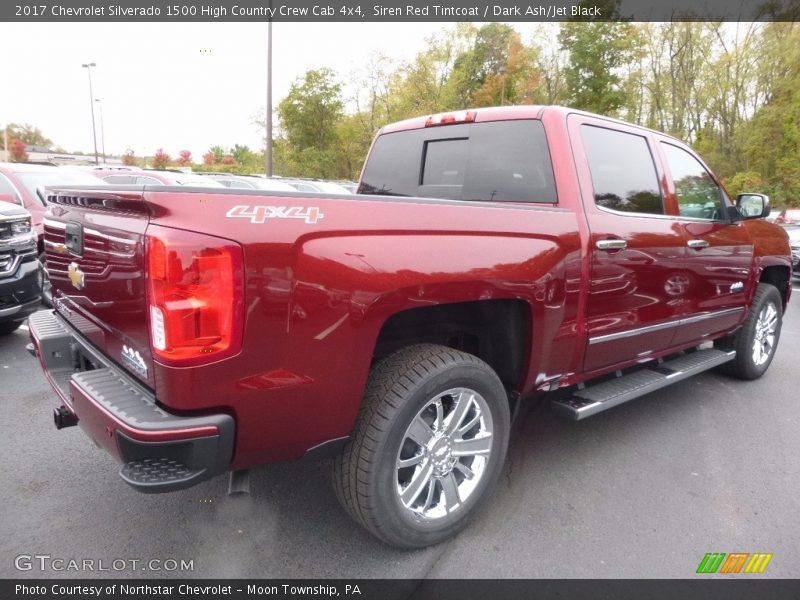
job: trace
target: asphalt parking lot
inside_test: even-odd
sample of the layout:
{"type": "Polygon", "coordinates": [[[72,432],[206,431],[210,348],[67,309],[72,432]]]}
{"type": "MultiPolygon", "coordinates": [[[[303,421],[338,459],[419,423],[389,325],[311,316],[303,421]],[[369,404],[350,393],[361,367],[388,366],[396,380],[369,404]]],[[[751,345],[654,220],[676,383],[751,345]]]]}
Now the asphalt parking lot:
{"type": "Polygon", "coordinates": [[[785,319],[779,350],[767,376],[756,382],[739,382],[712,371],[578,423],[561,420],[542,402],[523,410],[516,425],[504,476],[488,506],[464,533],[444,544],[419,551],[398,551],[381,544],[350,521],[333,496],[326,462],[295,462],[266,467],[252,472],[252,495],[234,498],[226,496],[227,481],[221,477],[180,493],[150,496],[135,493],[118,478],[116,464],[76,428],[56,432],[52,423],[53,396],[35,360],[26,353],[27,330],[0,338],[0,391],[3,418],[0,422],[0,451],[4,465],[0,473],[0,577],[124,577],[395,578],[449,577],[458,578],[690,578],[707,552],[767,552],[775,555],[762,577],[787,578],[800,575],[800,406],[797,389],[800,379],[800,292],[797,288],[785,319]],[[47,555],[54,559],[94,560],[94,571],[67,571],[18,560],[19,555],[47,555]],[[171,561],[192,561],[192,570],[167,570],[171,561]],[[156,559],[162,570],[143,570],[142,563],[156,559]],[[112,569],[97,572],[100,559],[112,569]]]}

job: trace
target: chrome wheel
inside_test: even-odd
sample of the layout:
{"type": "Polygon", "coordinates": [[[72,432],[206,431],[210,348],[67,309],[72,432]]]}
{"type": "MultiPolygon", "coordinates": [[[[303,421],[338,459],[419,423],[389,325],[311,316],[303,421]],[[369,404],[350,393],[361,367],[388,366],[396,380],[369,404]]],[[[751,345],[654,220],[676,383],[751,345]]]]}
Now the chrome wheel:
{"type": "Polygon", "coordinates": [[[485,473],[493,445],[493,424],[490,409],[485,399],[476,391],[466,388],[453,388],[439,394],[428,401],[416,415],[404,433],[396,461],[396,492],[401,503],[414,517],[429,520],[443,519],[451,516],[459,510],[476,489],[485,473]]]}
{"type": "Polygon", "coordinates": [[[762,365],[768,361],[771,356],[775,346],[777,326],[778,326],[779,314],[775,305],[771,303],[767,303],[762,308],[759,314],[755,327],[755,333],[753,338],[752,355],[753,362],[758,366],[762,365]]]}

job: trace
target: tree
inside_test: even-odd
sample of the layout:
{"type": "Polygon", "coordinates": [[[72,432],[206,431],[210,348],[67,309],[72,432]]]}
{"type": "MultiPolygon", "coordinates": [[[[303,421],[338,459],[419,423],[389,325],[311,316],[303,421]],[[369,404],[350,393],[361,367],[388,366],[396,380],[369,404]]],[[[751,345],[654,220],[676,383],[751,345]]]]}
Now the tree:
{"type": "Polygon", "coordinates": [[[244,145],[235,144],[230,154],[235,159],[236,163],[242,164],[246,164],[252,162],[256,155],[250,150],[248,146],[244,145]]]}
{"type": "MultiPolygon", "coordinates": [[[[52,141],[44,136],[40,129],[27,123],[21,124],[10,123],[7,128],[9,140],[14,138],[18,139],[26,144],[26,146],[40,146],[49,147],[53,145],[52,141]]],[[[2,141],[3,136],[0,136],[0,141],[2,141]]],[[[9,141],[9,147],[12,143],[9,141]]]]}
{"type": "Polygon", "coordinates": [[[179,158],[176,160],[177,164],[183,167],[189,166],[192,164],[192,160],[191,151],[183,149],[179,153],[179,158]]]}
{"type": "Polygon", "coordinates": [[[215,158],[213,152],[210,150],[203,154],[203,164],[207,166],[213,165],[215,162],[215,158]]]}
{"type": "MultiPolygon", "coordinates": [[[[622,73],[631,57],[631,42],[634,32],[630,23],[620,22],[583,21],[563,23],[558,38],[561,48],[569,54],[569,64],[565,71],[565,77],[571,106],[600,114],[615,115],[626,102],[626,94],[623,85],[622,73]]],[[[596,3],[601,6],[601,14],[619,18],[619,0],[603,0],[596,3]]]]}
{"type": "Polygon", "coordinates": [[[289,145],[289,160],[294,169],[302,168],[302,174],[319,177],[337,177],[335,159],[337,139],[336,128],[343,115],[344,106],[340,97],[341,87],[335,80],[335,75],[330,69],[308,70],[302,80],[298,80],[292,85],[289,94],[278,104],[278,112],[282,128],[289,145]]]}
{"type": "Polygon", "coordinates": [[[164,148],[159,148],[154,155],[152,160],[152,164],[153,168],[161,170],[166,169],[171,162],[171,157],[162,149],[164,148]]]}
{"type": "Polygon", "coordinates": [[[9,152],[12,162],[26,162],[29,157],[26,151],[27,146],[23,141],[17,138],[14,138],[9,141],[9,152]]]}
{"type": "Polygon", "coordinates": [[[128,166],[132,166],[136,164],[136,160],[133,149],[127,149],[122,156],[122,164],[128,166]]]}

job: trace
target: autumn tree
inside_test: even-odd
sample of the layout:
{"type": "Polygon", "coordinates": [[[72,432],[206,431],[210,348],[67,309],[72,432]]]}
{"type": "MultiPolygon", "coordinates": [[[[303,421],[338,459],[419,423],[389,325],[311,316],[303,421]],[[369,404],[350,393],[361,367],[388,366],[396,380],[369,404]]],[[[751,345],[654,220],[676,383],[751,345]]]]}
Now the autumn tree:
{"type": "Polygon", "coordinates": [[[131,149],[127,149],[122,156],[122,164],[128,166],[132,166],[136,164],[135,152],[131,149]]]}
{"type": "MultiPolygon", "coordinates": [[[[27,123],[20,124],[10,123],[7,127],[7,134],[9,138],[9,146],[11,146],[11,139],[15,138],[26,144],[26,146],[37,146],[50,147],[54,144],[49,138],[45,137],[39,128],[27,123]]],[[[3,136],[0,136],[0,141],[2,141],[3,136]]]]}
{"type": "Polygon", "coordinates": [[[27,146],[23,141],[18,138],[12,138],[9,142],[9,152],[12,162],[26,162],[29,157],[26,151],[27,146]]]}
{"type": "Polygon", "coordinates": [[[179,156],[177,160],[176,159],[177,164],[183,167],[191,166],[192,160],[191,151],[184,149],[179,152],[179,156]]]}
{"type": "Polygon", "coordinates": [[[167,168],[172,161],[170,156],[162,149],[164,148],[159,148],[154,155],[152,161],[152,165],[154,169],[162,170],[167,168]]]}

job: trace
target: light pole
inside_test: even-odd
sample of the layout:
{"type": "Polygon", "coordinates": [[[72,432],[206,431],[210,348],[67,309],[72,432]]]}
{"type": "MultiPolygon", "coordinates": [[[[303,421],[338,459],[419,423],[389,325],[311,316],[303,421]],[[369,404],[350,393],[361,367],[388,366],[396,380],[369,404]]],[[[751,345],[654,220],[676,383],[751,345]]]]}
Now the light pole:
{"type": "MultiPolygon", "coordinates": [[[[267,61],[268,76],[267,87],[266,122],[266,149],[265,153],[266,167],[266,177],[272,177],[273,173],[273,157],[272,153],[273,149],[272,130],[272,45],[273,41],[272,24],[271,16],[268,21],[268,38],[267,61]]],[[[270,14],[272,14],[272,0],[269,1],[270,14]]]]}
{"type": "Polygon", "coordinates": [[[96,67],[96,63],[92,62],[90,63],[81,64],[83,68],[87,68],[88,77],[89,81],[90,101],[94,147],[95,163],[99,165],[96,136],[96,130],[94,114],[94,97],[92,89],[91,72],[91,68],[96,67]]]}
{"type": "Polygon", "coordinates": [[[102,103],[100,99],[93,100],[98,104],[100,113],[101,127],[101,144],[103,160],[104,165],[106,162],[106,156],[104,138],[104,121],[103,114],[102,103]]]}

